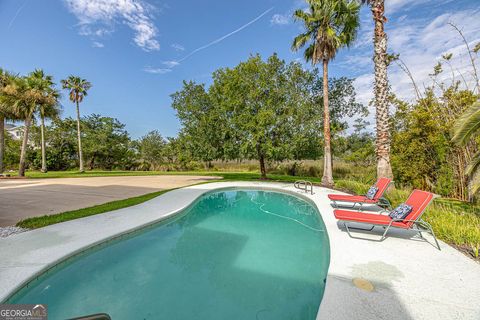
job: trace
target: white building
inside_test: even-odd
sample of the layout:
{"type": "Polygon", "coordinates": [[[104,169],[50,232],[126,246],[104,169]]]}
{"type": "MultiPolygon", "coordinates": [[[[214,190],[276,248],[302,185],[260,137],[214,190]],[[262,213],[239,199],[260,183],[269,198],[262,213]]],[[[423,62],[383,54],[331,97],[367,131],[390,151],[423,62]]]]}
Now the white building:
{"type": "Polygon", "coordinates": [[[5,129],[8,134],[15,140],[21,140],[23,133],[23,126],[17,126],[13,124],[7,124],[9,123],[5,124],[5,129]]]}

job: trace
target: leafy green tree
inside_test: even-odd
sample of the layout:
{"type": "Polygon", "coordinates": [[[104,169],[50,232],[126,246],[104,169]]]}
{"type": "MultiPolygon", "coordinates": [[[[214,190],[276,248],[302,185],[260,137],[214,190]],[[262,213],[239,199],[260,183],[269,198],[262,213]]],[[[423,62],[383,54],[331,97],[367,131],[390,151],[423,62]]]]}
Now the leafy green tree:
{"type": "Polygon", "coordinates": [[[20,160],[20,155],[18,151],[22,148],[21,147],[22,141],[20,140],[14,139],[10,134],[6,134],[5,137],[5,143],[4,164],[4,168],[7,169],[16,169],[18,165],[20,160]]]}
{"type": "Polygon", "coordinates": [[[432,87],[428,88],[421,99],[411,104],[400,101],[395,101],[396,111],[392,120],[392,166],[396,180],[399,184],[431,191],[446,196],[463,200],[469,200],[467,185],[468,181],[465,168],[469,158],[470,160],[477,149],[475,142],[470,142],[464,146],[456,146],[451,140],[451,130],[457,118],[461,114],[479,98],[471,91],[459,89],[458,85],[453,85],[438,97],[432,87]]]}
{"type": "MultiPolygon", "coordinates": [[[[77,147],[76,124],[76,120],[69,117],[64,119],[57,118],[53,118],[49,125],[45,125],[45,141],[48,146],[46,149],[46,159],[47,167],[51,170],[68,170],[77,167],[78,153],[77,147]]],[[[29,160],[34,168],[41,168],[42,164],[42,156],[38,148],[31,148],[29,160]]],[[[32,126],[32,143],[36,146],[41,144],[41,127],[32,126]]]]}
{"type": "Polygon", "coordinates": [[[167,142],[157,130],[155,130],[147,133],[145,136],[141,137],[137,143],[137,146],[140,158],[144,164],[145,163],[149,170],[158,170],[161,164],[165,163],[164,159],[166,155],[166,150],[167,142]]]}
{"type": "Polygon", "coordinates": [[[88,162],[89,169],[101,168],[110,170],[116,168],[122,168],[129,160],[130,139],[128,133],[125,129],[125,125],[120,122],[116,118],[106,117],[96,114],[92,114],[81,119],[84,130],[84,148],[85,158],[88,162]]]}
{"type": "Polygon", "coordinates": [[[385,14],[385,0],[362,0],[362,2],[370,5],[374,23],[374,56],[375,74],[374,101],[376,109],[376,131],[377,177],[386,177],[393,178],[392,170],[390,162],[390,130],[388,91],[389,87],[387,73],[388,64],[387,43],[387,37],[384,26],[387,21],[385,14]]]}
{"type": "MultiPolygon", "coordinates": [[[[480,102],[476,101],[461,115],[455,123],[452,140],[455,143],[459,145],[465,145],[480,133],[480,102]]],[[[471,191],[473,195],[480,191],[480,151],[477,151],[473,156],[466,170],[466,174],[472,178],[472,184],[471,191]]]]}
{"type": "Polygon", "coordinates": [[[71,75],[67,79],[61,80],[62,85],[63,89],[67,89],[69,92],[69,98],[72,102],[76,104],[77,122],[77,134],[78,146],[79,168],[79,172],[84,172],[83,156],[82,151],[81,135],[80,116],[80,110],[79,105],[87,94],[88,90],[91,88],[92,84],[86,80],[76,76],[71,75]]]}
{"type": "MultiPolygon", "coordinates": [[[[86,162],[91,170],[97,168],[109,170],[117,168],[127,170],[136,169],[138,157],[132,142],[125,129],[125,125],[114,118],[93,114],[81,118],[83,150],[86,162]]],[[[46,157],[47,167],[53,170],[68,170],[76,167],[78,158],[77,152],[77,121],[69,117],[65,119],[54,118],[49,125],[45,127],[46,144],[50,147],[46,149],[46,157]]],[[[32,126],[29,153],[28,159],[34,168],[41,168],[41,150],[34,146],[39,146],[41,142],[41,126],[32,126]]]]}
{"type": "Polygon", "coordinates": [[[336,55],[339,49],[343,47],[348,46],[355,40],[358,27],[359,27],[359,5],[356,1],[338,0],[306,0],[309,6],[308,11],[296,10],[294,14],[295,19],[303,22],[305,31],[294,39],[291,49],[298,50],[307,45],[304,56],[307,61],[311,61],[313,65],[323,62],[323,82],[324,124],[324,170],[322,180],[322,185],[331,187],[334,184],[333,177],[331,147],[330,126],[330,120],[328,94],[328,64],[336,55]]]}
{"type": "Polygon", "coordinates": [[[225,141],[229,141],[224,136],[225,132],[222,119],[218,109],[212,103],[211,98],[205,89],[204,84],[198,84],[192,81],[188,82],[184,81],[182,90],[171,95],[172,99],[172,106],[177,112],[177,116],[182,124],[181,135],[183,145],[188,146],[188,151],[193,159],[205,162],[209,168],[209,164],[212,160],[222,158],[224,154],[225,141]]]}
{"type": "Polygon", "coordinates": [[[354,132],[348,136],[337,139],[338,149],[337,147],[337,152],[344,160],[357,166],[370,167],[375,163],[375,156],[374,137],[372,133],[366,130],[366,128],[370,123],[361,118],[357,118],[354,123],[354,132]]]}
{"type": "Polygon", "coordinates": [[[306,86],[299,85],[300,81],[291,81],[309,75],[297,64],[287,65],[275,55],[271,56],[265,62],[257,55],[231,69],[224,69],[214,72],[214,82],[210,89],[210,93],[214,104],[221,112],[224,140],[230,149],[237,149],[241,158],[258,159],[262,179],[266,179],[266,161],[279,161],[293,157],[293,148],[297,133],[301,131],[299,116],[308,114],[306,110],[311,104],[306,86]]]}

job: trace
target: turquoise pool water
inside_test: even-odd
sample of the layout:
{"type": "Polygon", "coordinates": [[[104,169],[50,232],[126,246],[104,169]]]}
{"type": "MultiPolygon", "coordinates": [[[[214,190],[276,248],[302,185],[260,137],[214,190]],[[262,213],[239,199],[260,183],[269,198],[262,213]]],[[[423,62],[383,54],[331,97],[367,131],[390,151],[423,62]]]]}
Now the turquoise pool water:
{"type": "Polygon", "coordinates": [[[11,298],[8,303],[40,303],[48,305],[50,320],[61,319],[102,312],[108,313],[114,320],[127,319],[260,319],[315,319],[324,289],[329,261],[329,246],[324,224],[317,210],[309,202],[289,194],[267,191],[234,189],[212,192],[204,195],[182,213],[171,219],[84,253],[61,264],[31,283],[11,298]]]}

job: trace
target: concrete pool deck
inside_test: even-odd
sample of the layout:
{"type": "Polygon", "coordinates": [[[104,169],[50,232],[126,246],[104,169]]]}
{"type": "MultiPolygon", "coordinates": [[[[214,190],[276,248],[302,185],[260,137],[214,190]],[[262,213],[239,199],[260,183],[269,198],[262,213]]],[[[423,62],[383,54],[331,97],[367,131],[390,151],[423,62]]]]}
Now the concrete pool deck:
{"type": "Polygon", "coordinates": [[[21,220],[30,217],[48,215],[89,207],[113,201],[134,197],[161,190],[182,187],[207,181],[219,179],[219,177],[180,175],[161,175],[157,176],[131,176],[97,177],[56,178],[40,179],[0,179],[0,227],[12,226],[21,220]]]}
{"type": "MultiPolygon", "coordinates": [[[[432,239],[426,236],[430,243],[419,239],[408,233],[392,231],[391,236],[382,242],[352,239],[336,221],[327,194],[337,191],[314,187],[314,195],[306,194],[295,189],[292,184],[252,182],[219,182],[193,186],[175,190],[142,204],[132,207],[62,223],[0,239],[0,301],[4,300],[13,292],[34,277],[65,258],[96,244],[170,216],[186,207],[202,194],[215,188],[246,187],[277,189],[299,194],[314,201],[320,211],[328,232],[331,250],[331,259],[326,288],[317,319],[480,319],[480,265],[453,248],[441,242],[441,252],[431,244],[432,239]],[[353,284],[356,279],[364,279],[373,284],[373,292],[358,288],[353,284]]],[[[370,234],[360,234],[367,238],[374,239],[370,234]]]]}

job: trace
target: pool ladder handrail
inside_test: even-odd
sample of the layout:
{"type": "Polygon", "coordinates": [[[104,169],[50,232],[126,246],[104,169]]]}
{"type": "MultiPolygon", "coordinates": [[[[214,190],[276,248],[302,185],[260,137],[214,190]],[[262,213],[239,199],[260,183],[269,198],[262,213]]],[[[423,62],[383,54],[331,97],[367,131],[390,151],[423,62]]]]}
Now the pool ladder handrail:
{"type": "Polygon", "coordinates": [[[68,320],[111,320],[111,318],[108,314],[104,313],[98,313],[100,314],[95,314],[78,317],[70,319],[68,320]]]}
{"type": "Polygon", "coordinates": [[[313,183],[307,180],[298,180],[294,182],[294,187],[301,190],[304,190],[306,193],[309,192],[309,186],[310,188],[310,192],[313,196],[313,183]]]}

